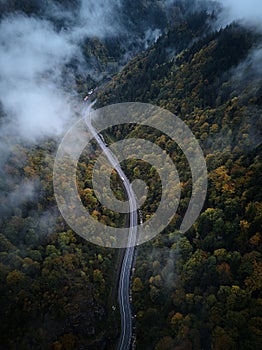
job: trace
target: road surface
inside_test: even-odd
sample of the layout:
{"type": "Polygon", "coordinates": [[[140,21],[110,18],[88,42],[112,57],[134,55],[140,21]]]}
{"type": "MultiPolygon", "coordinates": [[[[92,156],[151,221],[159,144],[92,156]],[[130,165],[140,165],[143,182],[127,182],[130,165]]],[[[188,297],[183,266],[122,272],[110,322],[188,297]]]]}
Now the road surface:
{"type": "Polygon", "coordinates": [[[98,134],[92,124],[90,118],[90,112],[92,104],[86,107],[85,114],[87,114],[85,119],[89,130],[94,138],[96,140],[100,147],[107,157],[113,168],[116,170],[122,181],[129,201],[129,229],[128,246],[126,249],[121,268],[119,280],[118,298],[121,318],[121,332],[118,350],[129,350],[131,346],[132,336],[132,316],[130,300],[130,279],[134,255],[137,232],[138,218],[136,198],[131,185],[128,179],[119,164],[114,154],[107,147],[104,141],[98,134]]]}

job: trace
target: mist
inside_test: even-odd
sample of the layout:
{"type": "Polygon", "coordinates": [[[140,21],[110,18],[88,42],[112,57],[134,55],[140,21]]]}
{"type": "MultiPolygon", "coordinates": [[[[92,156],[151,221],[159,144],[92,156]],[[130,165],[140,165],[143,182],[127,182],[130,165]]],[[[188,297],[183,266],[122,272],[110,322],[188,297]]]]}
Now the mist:
{"type": "MultiPolygon", "coordinates": [[[[27,13],[20,11],[16,12],[18,4],[12,5],[8,2],[1,2],[1,6],[6,6],[7,10],[0,23],[0,48],[1,52],[0,61],[0,103],[4,118],[0,132],[1,139],[6,138],[5,143],[9,141],[35,143],[47,137],[60,138],[67,129],[75,116],[74,106],[79,103],[75,86],[75,72],[72,67],[83,77],[90,75],[95,80],[102,79],[98,71],[92,67],[93,60],[87,61],[83,54],[83,44],[87,38],[97,38],[101,40],[122,35],[128,36],[128,26],[125,22],[126,18],[123,8],[126,0],[80,0],[72,2],[49,1],[44,3],[32,2],[32,12],[28,11],[28,6],[24,6],[24,2],[20,3],[23,9],[27,9],[27,13]]],[[[161,34],[161,30],[152,26],[144,29],[144,34],[140,33],[141,37],[136,37],[134,33],[130,33],[131,38],[125,41],[132,51],[132,42],[137,42],[141,48],[148,48],[161,34]]],[[[123,55],[122,63],[126,57],[131,57],[134,53],[126,51],[123,55]]]]}
{"type": "Polygon", "coordinates": [[[7,207],[13,208],[28,201],[32,200],[39,189],[37,181],[28,182],[22,177],[17,179],[18,174],[13,174],[5,170],[9,158],[20,158],[15,148],[16,144],[36,147],[47,139],[51,138],[59,142],[71,125],[82,116],[77,113],[76,106],[82,103],[76,85],[76,75],[81,76],[85,82],[86,76],[92,76],[94,81],[101,79],[101,75],[92,64],[96,58],[89,60],[84,53],[86,39],[104,40],[117,38],[122,35],[128,38],[122,60],[133,55],[132,44],[137,42],[143,50],[156,40],[161,33],[160,29],[156,29],[153,22],[148,22],[145,30],[143,23],[138,23],[139,30],[130,32],[126,20],[128,15],[122,7],[128,2],[124,0],[87,0],[65,1],[51,0],[43,2],[33,1],[29,2],[25,1],[18,2],[0,1],[0,10],[1,14],[0,25],[0,126],[0,157],[1,187],[5,205],[5,212],[7,207]]]}
{"type": "MultiPolygon", "coordinates": [[[[139,49],[146,49],[155,42],[164,30],[156,25],[158,18],[158,7],[153,9],[144,23],[137,23],[137,30],[129,24],[136,18],[137,8],[133,6],[129,20],[127,10],[123,7],[129,2],[125,0],[95,0],[59,1],[52,0],[45,2],[32,1],[32,10],[24,11],[19,9],[17,3],[1,1],[0,8],[8,7],[1,17],[0,30],[0,145],[1,154],[0,161],[1,167],[11,149],[17,143],[31,145],[35,145],[47,138],[54,138],[59,141],[65,132],[73,123],[75,119],[81,117],[76,113],[75,106],[81,102],[76,87],[75,72],[84,77],[92,74],[94,81],[102,78],[92,64],[92,60],[88,61],[84,55],[83,46],[87,38],[95,38],[101,40],[109,38],[114,40],[121,35],[126,36],[126,50],[122,54],[120,61],[124,62],[134,55],[133,46],[139,45],[139,49]]],[[[218,0],[223,7],[220,18],[226,24],[238,19],[247,24],[261,27],[262,5],[259,0],[251,0],[247,3],[243,0],[218,0]]],[[[262,75],[260,63],[262,56],[261,47],[252,51],[247,63],[252,66],[253,71],[258,70],[262,75]]],[[[184,2],[184,7],[189,9],[203,9],[204,3],[209,9],[218,1],[189,0],[184,2]]],[[[165,0],[159,6],[163,11],[167,11],[179,2],[175,0],[165,0]]],[[[142,9],[145,4],[139,3],[142,9]]],[[[150,7],[144,7],[149,11],[150,7]]]]}
{"type": "Polygon", "coordinates": [[[69,65],[73,62],[79,72],[92,73],[92,67],[88,67],[83,57],[81,45],[85,37],[94,37],[103,38],[116,35],[120,29],[113,13],[120,7],[120,1],[90,1],[82,0],[79,6],[74,8],[68,8],[55,1],[49,1],[46,7],[41,9],[43,15],[39,18],[35,15],[29,15],[20,12],[4,16],[0,24],[0,48],[1,52],[0,61],[0,102],[4,117],[0,133],[2,142],[1,149],[8,151],[8,145],[16,142],[37,143],[47,137],[60,138],[71,124],[75,114],[74,105],[79,103],[75,88],[74,73],[69,65]]]}
{"type": "Polygon", "coordinates": [[[225,25],[234,21],[239,21],[246,25],[255,27],[257,29],[262,30],[262,4],[261,0],[252,0],[248,1],[244,0],[219,0],[223,7],[223,10],[219,18],[220,22],[225,25]]]}
{"type": "Polygon", "coordinates": [[[61,135],[72,114],[70,99],[66,94],[63,88],[63,68],[79,51],[75,44],[71,42],[65,33],[57,33],[50,22],[20,15],[4,19],[0,24],[0,48],[1,52],[0,61],[0,99],[3,109],[6,114],[6,120],[1,132],[10,136],[15,136],[21,140],[35,142],[43,137],[56,136],[61,135]]]}
{"type": "MultiPolygon", "coordinates": [[[[83,53],[83,44],[86,38],[97,38],[101,40],[127,34],[129,28],[125,21],[127,17],[123,13],[126,0],[96,0],[58,1],[52,0],[44,3],[32,2],[34,13],[8,12],[2,17],[0,24],[0,105],[4,115],[0,134],[2,142],[0,146],[1,150],[8,149],[7,144],[18,142],[36,143],[47,137],[61,138],[76,116],[74,105],[79,104],[71,62],[74,62],[75,68],[81,76],[91,75],[96,80],[102,79],[98,71],[91,66],[93,62],[85,59],[83,53]]],[[[184,7],[193,10],[201,10],[205,6],[210,11],[218,1],[222,7],[219,18],[220,24],[225,25],[238,20],[243,23],[261,28],[262,4],[260,0],[221,0],[215,1],[189,0],[184,2],[184,7]]],[[[137,43],[144,49],[148,48],[162,33],[161,28],[152,26],[145,29],[141,37],[131,37],[135,33],[130,33],[130,37],[127,41],[132,51],[132,42],[137,43]]],[[[261,47],[253,51],[249,59],[253,68],[257,67],[261,75],[261,47]]],[[[164,0],[162,5],[167,11],[178,4],[178,0],[164,0]]],[[[133,52],[127,50],[123,55],[121,63],[132,57],[133,52]]],[[[7,4],[11,6],[9,2],[0,1],[1,7],[7,4]]]]}

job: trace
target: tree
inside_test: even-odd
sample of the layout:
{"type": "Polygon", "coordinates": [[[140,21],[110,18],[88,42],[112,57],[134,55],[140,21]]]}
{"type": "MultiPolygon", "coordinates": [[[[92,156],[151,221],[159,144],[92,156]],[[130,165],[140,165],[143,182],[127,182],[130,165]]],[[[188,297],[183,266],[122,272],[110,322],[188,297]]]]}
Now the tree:
{"type": "Polygon", "coordinates": [[[136,277],[133,282],[132,290],[135,292],[141,292],[143,289],[143,285],[141,279],[138,277],[136,277]]]}

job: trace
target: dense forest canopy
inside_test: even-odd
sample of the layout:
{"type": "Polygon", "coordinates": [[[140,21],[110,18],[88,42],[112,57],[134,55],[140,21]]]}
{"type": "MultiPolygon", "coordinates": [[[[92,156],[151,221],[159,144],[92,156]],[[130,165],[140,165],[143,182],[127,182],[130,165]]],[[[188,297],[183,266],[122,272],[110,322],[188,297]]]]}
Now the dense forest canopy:
{"type": "MultiPolygon", "coordinates": [[[[176,215],[170,225],[153,240],[138,248],[132,279],[132,295],[137,349],[160,350],[177,349],[260,349],[262,344],[261,289],[262,274],[261,253],[262,195],[261,133],[262,91],[261,51],[262,33],[254,24],[234,21],[221,26],[221,3],[207,1],[123,1],[91,2],[61,0],[57,1],[1,1],[1,49],[6,73],[2,72],[0,115],[1,139],[0,216],[0,349],[114,349],[121,329],[117,301],[117,286],[123,250],[107,249],[93,245],[76,235],[63,219],[57,208],[52,184],[53,164],[58,145],[65,129],[81,116],[80,104],[89,90],[99,86],[95,108],[119,102],[145,102],[160,106],[174,113],[188,125],[201,145],[208,168],[208,193],[202,212],[193,226],[183,236],[177,232],[191,197],[192,185],[188,164],[180,149],[168,136],[136,125],[121,125],[105,130],[103,134],[108,144],[129,137],[148,139],[167,151],[177,166],[181,182],[181,199],[176,215]],[[25,41],[24,28],[30,33],[32,23],[36,33],[48,35],[50,42],[44,57],[37,52],[46,45],[46,39],[25,41]],[[30,70],[13,60],[14,44],[20,54],[30,52],[30,70]],[[47,99],[35,98],[34,91],[52,99],[55,109],[46,109],[47,99]],[[92,14],[95,19],[85,32],[83,25],[92,14]],[[76,32],[81,38],[76,45],[68,34],[76,32]],[[30,119],[21,120],[33,103],[39,107],[29,111],[30,119]],[[103,19],[111,29],[108,36],[103,26],[98,23],[103,19]],[[35,116],[42,107],[43,121],[35,116]],[[13,42],[13,27],[20,24],[13,42]],[[61,43],[62,55],[55,52],[61,43]],[[55,51],[51,44],[55,35],[55,51]]],[[[84,151],[78,163],[77,181],[81,200],[94,218],[108,225],[126,225],[126,216],[109,211],[99,203],[92,188],[92,172],[100,150],[93,140],[93,155],[87,159],[84,151]]],[[[121,164],[130,180],[137,178],[147,181],[148,197],[141,209],[144,221],[157,209],[161,194],[155,169],[143,161],[127,160],[121,164]]],[[[125,196],[118,174],[112,172],[111,183],[118,200],[125,196]]]]}

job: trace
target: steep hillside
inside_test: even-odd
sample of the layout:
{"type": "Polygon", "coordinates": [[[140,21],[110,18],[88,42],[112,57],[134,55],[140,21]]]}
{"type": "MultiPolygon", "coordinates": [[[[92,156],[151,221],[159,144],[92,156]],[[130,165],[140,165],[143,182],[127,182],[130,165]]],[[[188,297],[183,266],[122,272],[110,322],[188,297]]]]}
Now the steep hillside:
{"type": "MultiPolygon", "coordinates": [[[[235,24],[215,32],[207,31],[205,21],[209,17],[201,12],[175,27],[162,37],[149,50],[135,58],[101,92],[98,98],[98,106],[119,102],[132,101],[149,102],[170,110],[184,120],[194,133],[201,145],[205,155],[209,173],[208,194],[202,213],[192,229],[182,236],[176,233],[187,206],[190,193],[190,178],[183,182],[183,201],[180,205],[176,219],[161,235],[138,250],[137,266],[133,280],[133,298],[137,317],[136,328],[138,349],[258,349],[261,345],[261,231],[261,183],[262,175],[261,152],[262,109],[261,100],[262,87],[259,69],[254,60],[256,50],[261,40],[260,36],[247,29],[235,24]]],[[[154,141],[170,153],[184,177],[186,164],[178,150],[174,150],[168,138],[156,135],[154,141]]],[[[138,127],[129,132],[121,126],[121,133],[114,131],[118,135],[148,138],[147,132],[138,127]]],[[[131,179],[137,173],[145,174],[143,164],[131,163],[125,167],[131,179]]],[[[157,198],[152,194],[147,207],[155,205],[157,198]]]]}
{"type": "MultiPolygon", "coordinates": [[[[76,235],[67,225],[58,211],[52,183],[54,159],[60,139],[42,131],[50,130],[48,115],[39,120],[36,116],[54,101],[50,95],[58,92],[62,102],[54,105],[60,115],[66,114],[67,98],[64,94],[64,84],[78,109],[71,118],[80,118],[78,105],[90,88],[102,84],[97,94],[97,107],[119,102],[138,101],[151,103],[162,107],[178,115],[189,126],[201,145],[208,167],[208,193],[201,215],[191,229],[183,237],[177,232],[187,208],[192,190],[189,166],[180,149],[166,136],[143,127],[122,125],[105,131],[104,135],[108,144],[124,137],[139,137],[153,141],[168,152],[176,164],[181,181],[181,199],[175,218],[165,230],[153,240],[138,248],[132,287],[137,349],[160,350],[198,349],[213,350],[252,350],[261,348],[261,278],[261,233],[262,213],[261,192],[262,168],[261,164],[262,96],[261,61],[261,34],[234,23],[218,31],[214,30],[215,14],[211,11],[199,11],[201,1],[195,0],[168,1],[146,0],[101,1],[63,0],[39,2],[40,1],[0,1],[1,19],[9,19],[4,23],[20,25],[21,18],[26,18],[25,24],[35,24],[34,19],[41,21],[40,29],[36,24],[37,33],[52,34],[58,42],[68,45],[68,38],[75,29],[81,39],[77,52],[80,57],[72,55],[68,62],[60,52],[53,66],[48,46],[43,56],[49,60],[43,69],[36,64],[35,77],[29,81],[30,89],[26,90],[26,64],[21,67],[9,65],[12,57],[7,55],[10,78],[15,77],[15,84],[10,87],[19,93],[0,96],[9,103],[0,105],[1,149],[0,172],[0,349],[42,350],[115,349],[119,337],[120,321],[117,303],[117,287],[119,271],[123,251],[95,246],[76,235]],[[42,97],[47,87],[49,100],[33,99],[33,112],[27,110],[24,125],[21,118],[24,105],[39,86],[42,97]],[[23,139],[21,128],[28,137],[31,124],[42,127],[39,137],[23,139]],[[121,14],[112,16],[110,4],[121,4],[121,14]],[[86,19],[82,5],[88,3],[93,6],[86,8],[92,26],[86,19]],[[98,17],[90,17],[96,8],[98,17]],[[76,23],[83,14],[84,22],[76,23]],[[13,118],[18,108],[19,119],[13,118]],[[98,26],[105,20],[108,26],[98,26]],[[63,85],[60,91],[56,80],[63,85]],[[18,22],[11,22],[18,14],[18,22]],[[110,28],[110,36],[104,33],[110,28]],[[88,30],[82,34],[86,24],[88,30]]],[[[107,209],[99,203],[92,188],[92,172],[100,151],[93,140],[91,157],[87,158],[84,151],[78,163],[77,183],[82,202],[95,219],[108,225],[125,226],[126,218],[107,209]]],[[[156,171],[145,162],[131,160],[121,163],[131,181],[136,178],[148,179],[148,197],[142,208],[143,219],[149,218],[158,205],[161,192],[156,171]]],[[[120,179],[114,172],[110,181],[118,199],[124,199],[124,194],[120,179]]],[[[15,57],[32,51],[18,45],[20,36],[30,37],[31,30],[25,36],[22,32],[15,37],[15,57]]],[[[29,77],[35,63],[29,54],[29,77]]],[[[13,44],[8,38],[8,45],[1,45],[2,50],[13,44]]],[[[34,59],[44,57],[34,52],[34,59]]],[[[45,44],[45,37],[40,46],[45,44]]]]}

